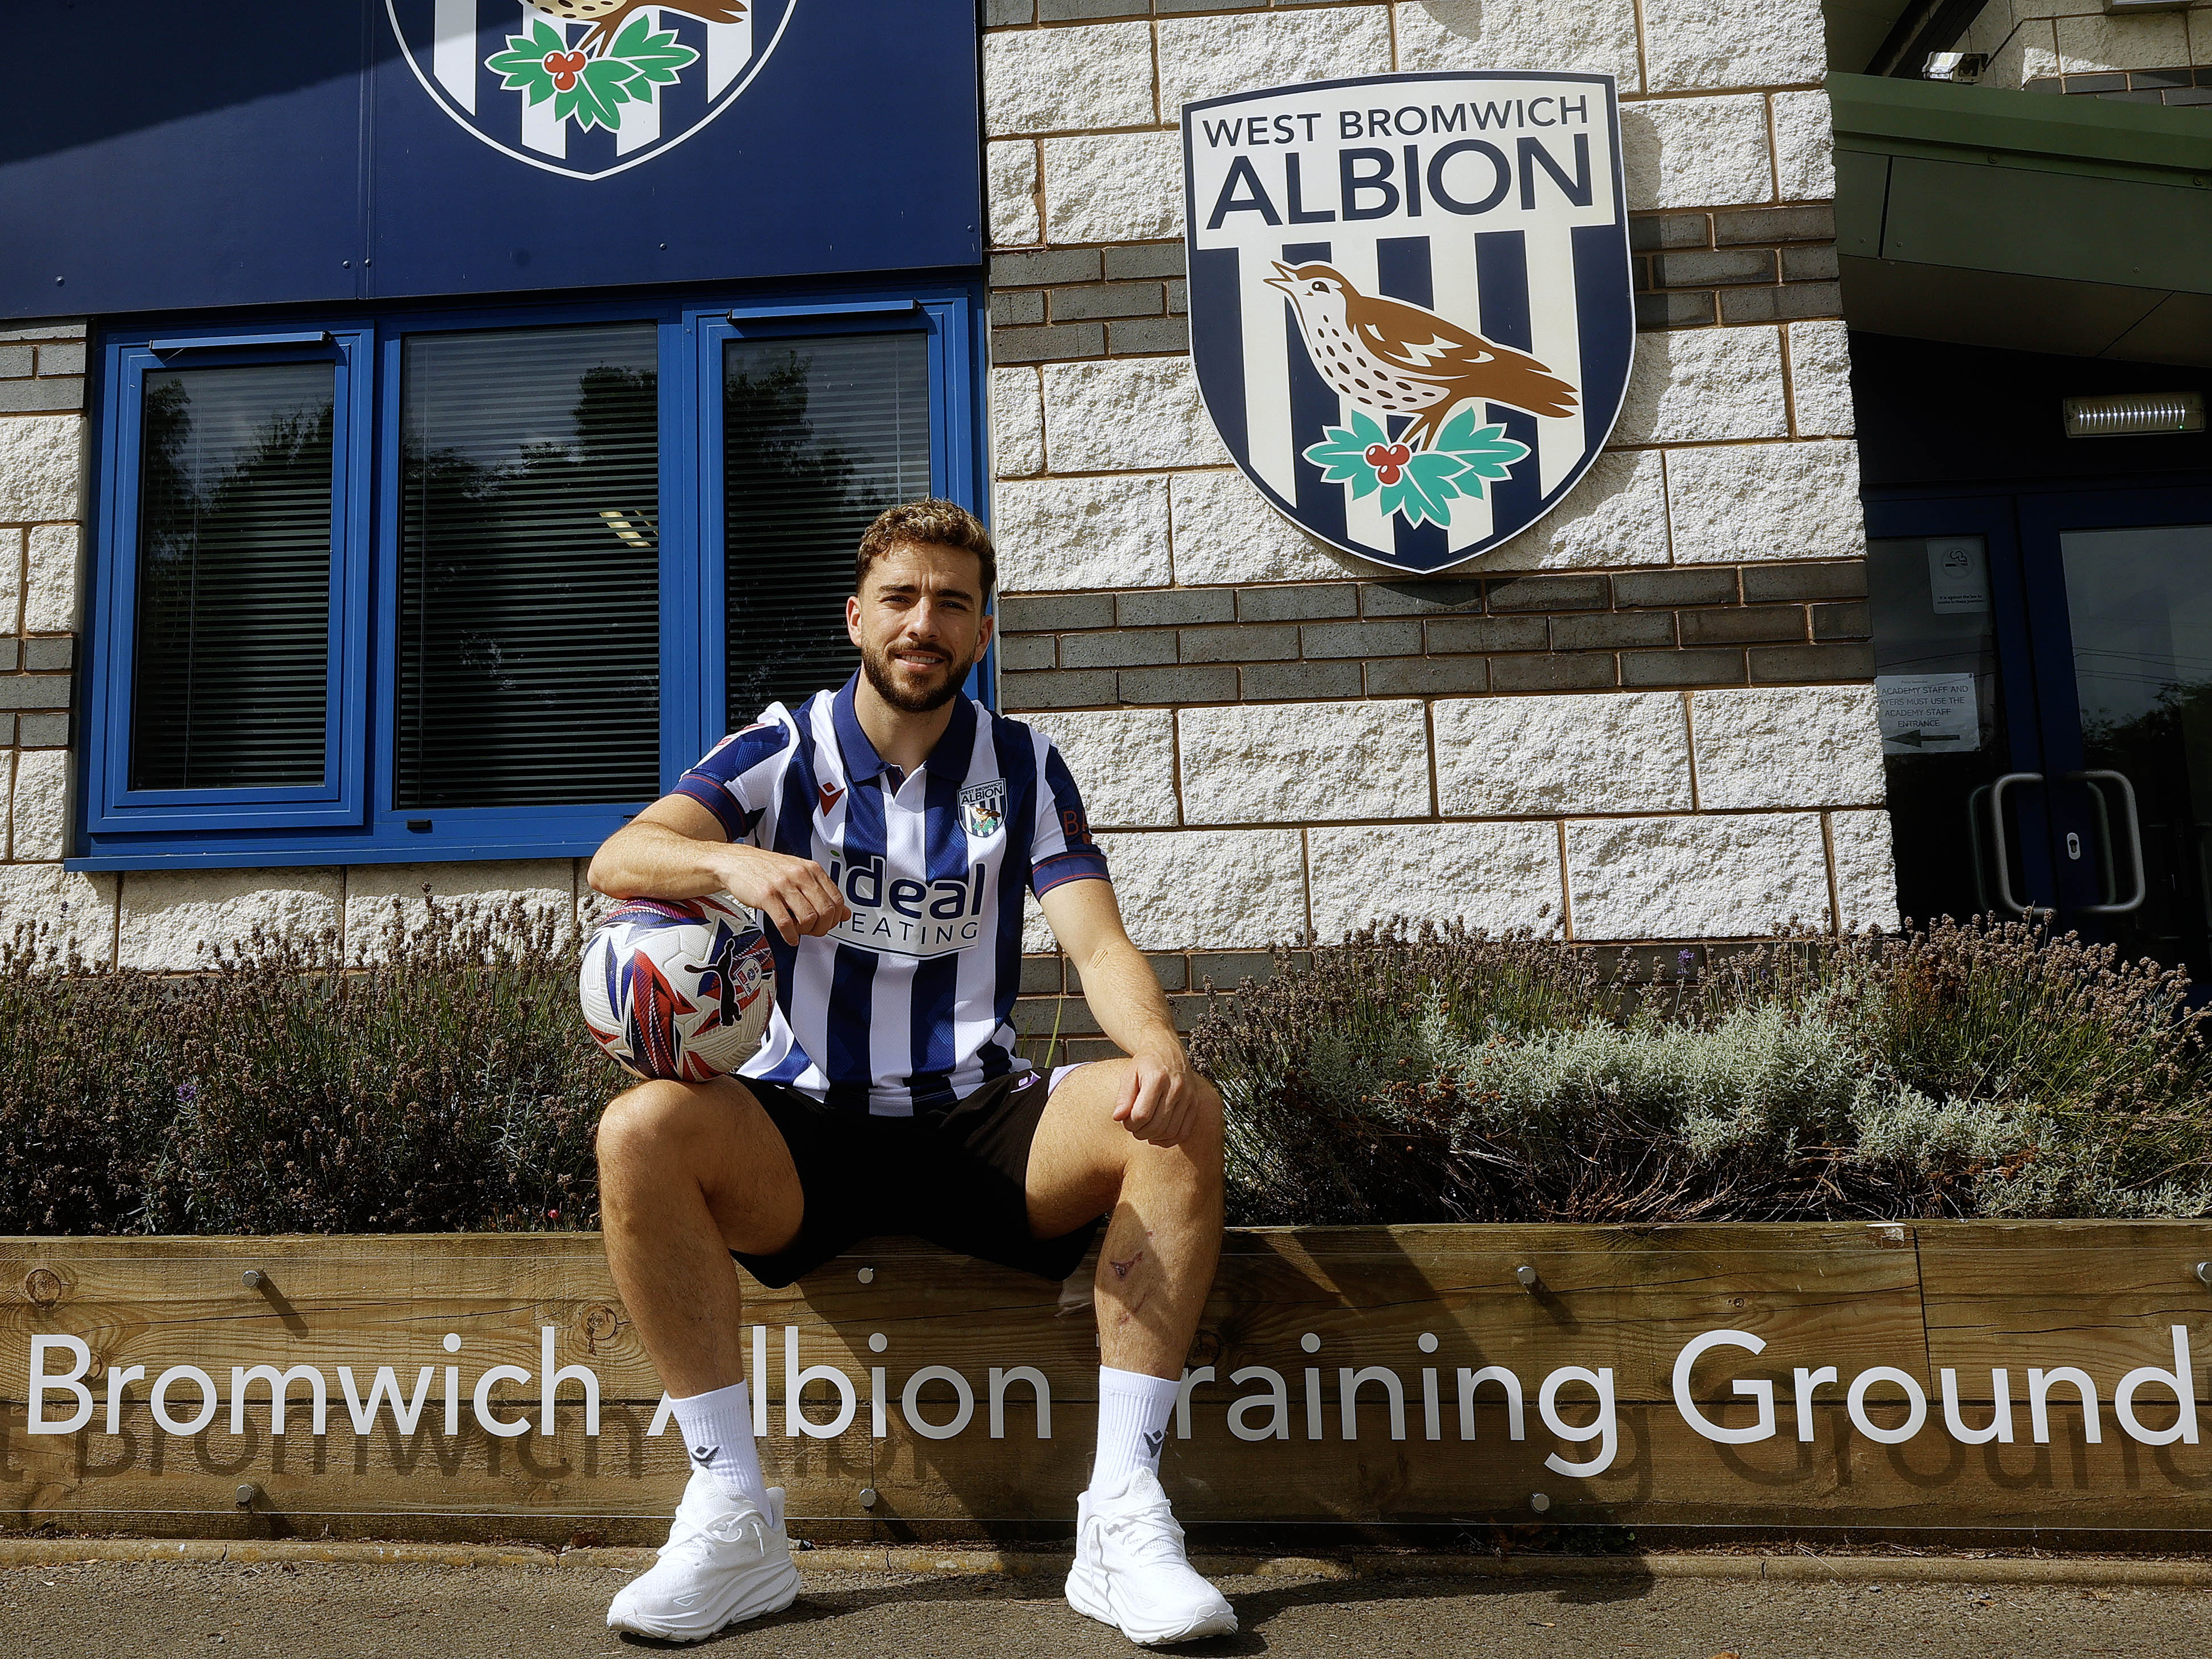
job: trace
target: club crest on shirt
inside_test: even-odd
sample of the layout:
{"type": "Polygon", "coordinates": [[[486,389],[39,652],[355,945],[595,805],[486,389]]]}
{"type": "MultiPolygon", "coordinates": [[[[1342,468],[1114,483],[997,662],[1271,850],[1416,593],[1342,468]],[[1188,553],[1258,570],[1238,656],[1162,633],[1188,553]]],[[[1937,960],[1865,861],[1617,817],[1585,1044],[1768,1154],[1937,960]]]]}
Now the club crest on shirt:
{"type": "Polygon", "coordinates": [[[1005,824],[1006,791],[1003,779],[963,788],[957,797],[962,826],[969,836],[983,840],[999,833],[1005,824]]]}

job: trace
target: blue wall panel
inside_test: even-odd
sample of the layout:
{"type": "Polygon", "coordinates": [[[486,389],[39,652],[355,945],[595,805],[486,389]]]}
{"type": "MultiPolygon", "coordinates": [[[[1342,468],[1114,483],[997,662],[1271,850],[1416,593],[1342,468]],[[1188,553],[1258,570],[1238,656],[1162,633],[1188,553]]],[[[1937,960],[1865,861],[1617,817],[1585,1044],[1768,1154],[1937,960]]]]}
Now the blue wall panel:
{"type": "MultiPolygon", "coordinates": [[[[206,9],[127,0],[97,6],[35,0],[9,9],[16,57],[40,71],[22,80],[0,140],[0,314],[20,317],[978,266],[983,255],[975,0],[751,0],[744,13],[757,58],[713,100],[708,84],[715,52],[730,63],[731,32],[709,27],[728,3],[639,8],[622,27],[665,34],[693,58],[656,91],[651,113],[624,105],[625,139],[538,107],[535,133],[525,131],[525,93],[505,88],[483,59],[545,22],[507,0],[357,0],[315,6],[244,0],[206,9]],[[439,58],[432,37],[459,18],[476,29],[439,58]],[[638,144],[640,122],[661,139],[638,144]]],[[[571,52],[595,56],[586,24],[558,25],[571,52]]]]}

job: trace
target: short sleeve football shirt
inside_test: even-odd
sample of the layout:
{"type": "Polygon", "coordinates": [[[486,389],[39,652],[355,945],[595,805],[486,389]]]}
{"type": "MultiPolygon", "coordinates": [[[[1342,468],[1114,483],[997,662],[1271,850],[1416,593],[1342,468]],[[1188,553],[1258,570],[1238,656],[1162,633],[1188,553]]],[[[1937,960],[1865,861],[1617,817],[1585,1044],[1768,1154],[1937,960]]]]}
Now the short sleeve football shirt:
{"type": "Polygon", "coordinates": [[[1025,894],[1109,874],[1070,772],[1048,738],[964,696],[925,764],[903,778],[877,756],[854,710],[857,678],[792,708],[772,704],[757,723],[723,738],[675,787],[709,808],[731,838],[818,863],[837,884],[853,915],[830,934],[787,945],[773,927],[766,930],[777,971],[776,1008],[763,1046],[740,1074],[786,1084],[832,1104],[896,1116],[959,1099],[990,1079],[1029,1067],[1015,1052],[1011,1013],[1018,987],[1025,894]]]}

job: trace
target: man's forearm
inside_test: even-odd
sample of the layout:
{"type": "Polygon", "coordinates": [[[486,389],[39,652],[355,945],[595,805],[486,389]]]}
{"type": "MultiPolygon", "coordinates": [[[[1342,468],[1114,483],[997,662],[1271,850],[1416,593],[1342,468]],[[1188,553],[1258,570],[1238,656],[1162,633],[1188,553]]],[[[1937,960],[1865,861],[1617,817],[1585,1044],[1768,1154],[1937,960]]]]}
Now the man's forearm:
{"type": "Polygon", "coordinates": [[[1117,940],[1101,946],[1089,959],[1078,963],[1086,1002],[1105,1035],[1127,1054],[1182,1049],[1166,999],[1148,962],[1132,945],[1117,940]]]}
{"type": "Polygon", "coordinates": [[[586,878],[594,890],[616,898],[653,897],[674,900],[694,897],[724,890],[728,844],[698,841],[658,823],[631,823],[607,841],[592,858],[586,878]]]}

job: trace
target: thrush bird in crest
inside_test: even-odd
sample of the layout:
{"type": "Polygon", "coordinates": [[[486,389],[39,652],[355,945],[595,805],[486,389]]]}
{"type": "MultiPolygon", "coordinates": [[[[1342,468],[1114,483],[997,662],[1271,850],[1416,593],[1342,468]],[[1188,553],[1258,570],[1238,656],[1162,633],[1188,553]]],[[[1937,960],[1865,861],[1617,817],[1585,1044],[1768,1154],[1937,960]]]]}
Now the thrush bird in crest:
{"type": "MultiPolygon", "coordinates": [[[[576,45],[577,51],[603,55],[621,26],[633,12],[657,0],[532,0],[535,9],[562,21],[592,21],[593,27],[576,45]]],[[[669,3],[669,0],[658,0],[659,9],[672,10],[710,22],[732,22],[741,20],[747,9],[743,0],[685,0],[685,3],[669,3]]]]}
{"type": "Polygon", "coordinates": [[[1400,441],[1426,446],[1457,407],[1471,400],[1500,404],[1541,416],[1566,416],[1577,407],[1577,390],[1531,356],[1495,343],[1417,304],[1362,294],[1334,268],[1314,262],[1293,267],[1275,260],[1275,276],[1262,280],[1290,297],[1313,365],[1333,391],[1376,414],[1414,416],[1400,441]]]}

